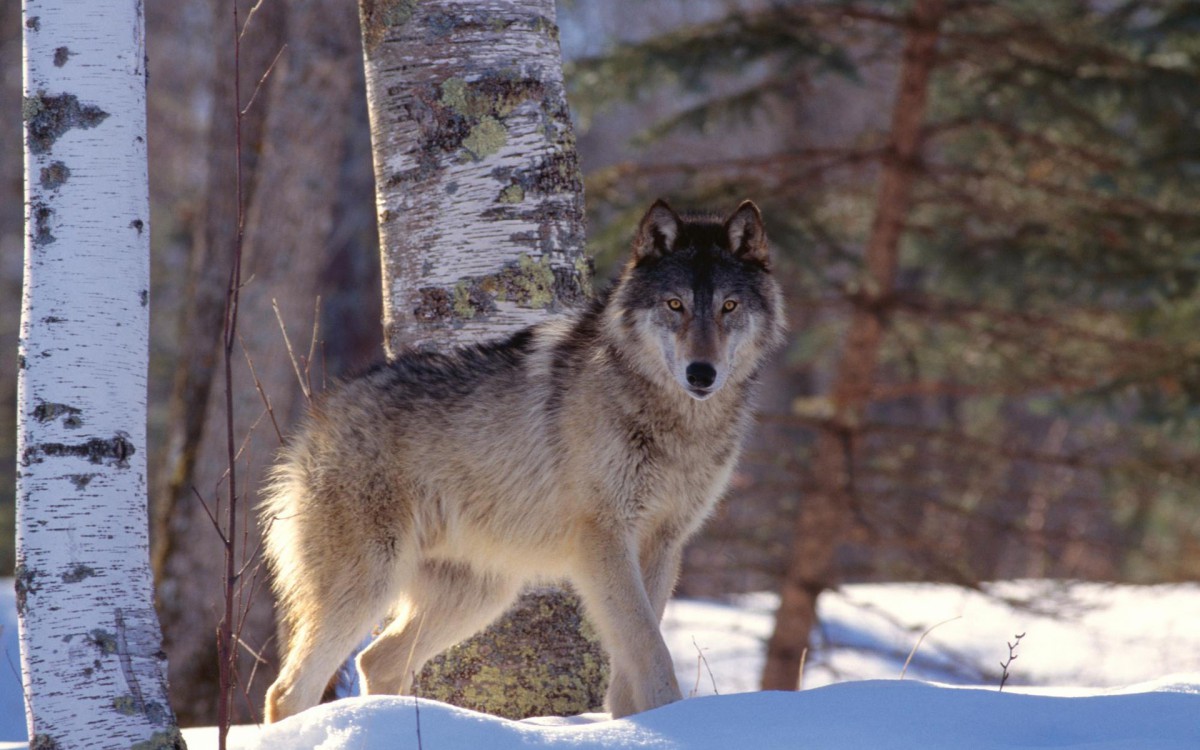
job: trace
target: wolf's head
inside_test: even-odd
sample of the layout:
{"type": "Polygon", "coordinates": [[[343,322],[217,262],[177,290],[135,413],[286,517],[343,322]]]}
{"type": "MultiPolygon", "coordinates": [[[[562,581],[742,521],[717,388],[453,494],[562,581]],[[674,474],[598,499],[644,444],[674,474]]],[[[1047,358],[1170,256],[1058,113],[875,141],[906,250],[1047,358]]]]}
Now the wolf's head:
{"type": "Polygon", "coordinates": [[[750,201],[743,202],[727,220],[679,215],[659,199],[641,221],[628,263],[614,292],[609,318],[628,344],[628,360],[653,380],[678,386],[696,400],[708,399],[730,383],[744,380],[756,370],[763,355],[781,343],[784,327],[780,287],[770,274],[767,242],[760,210],[750,201]]]}

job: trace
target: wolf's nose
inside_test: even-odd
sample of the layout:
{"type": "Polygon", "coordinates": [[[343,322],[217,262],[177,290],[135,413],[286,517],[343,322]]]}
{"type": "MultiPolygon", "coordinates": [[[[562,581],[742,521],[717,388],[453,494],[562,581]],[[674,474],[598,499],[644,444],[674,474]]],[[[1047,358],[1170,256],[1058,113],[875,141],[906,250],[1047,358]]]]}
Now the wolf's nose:
{"type": "Polygon", "coordinates": [[[711,364],[703,362],[695,362],[688,365],[686,369],[686,377],[689,385],[700,388],[708,388],[714,383],[717,375],[717,371],[711,364]]]}

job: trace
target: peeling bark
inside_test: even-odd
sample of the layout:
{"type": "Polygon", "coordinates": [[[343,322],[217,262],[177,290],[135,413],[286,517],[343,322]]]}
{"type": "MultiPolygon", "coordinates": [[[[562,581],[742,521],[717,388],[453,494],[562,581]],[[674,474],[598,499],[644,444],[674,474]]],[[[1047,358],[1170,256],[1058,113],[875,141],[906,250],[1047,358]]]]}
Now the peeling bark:
{"type": "Polygon", "coordinates": [[[146,474],[146,410],[149,312],[144,296],[149,280],[148,196],[143,22],[141,0],[98,0],[89,7],[93,21],[80,25],[74,3],[28,0],[25,5],[25,182],[28,211],[19,379],[17,584],[22,672],[31,747],[183,747],[167,697],[166,664],[154,609],[148,550],[146,474]]]}
{"type": "MultiPolygon", "coordinates": [[[[509,334],[583,302],[591,296],[591,262],[585,257],[582,183],[562,80],[561,58],[552,0],[504,0],[462,1],[360,0],[382,256],[385,344],[391,358],[409,347],[445,347],[509,334]]],[[[550,611],[551,627],[532,632],[507,615],[485,637],[472,639],[432,663],[421,676],[422,693],[503,716],[567,714],[599,709],[605,675],[599,643],[580,634],[578,611],[557,592],[538,599],[525,597],[516,611],[550,611]],[[503,682],[479,677],[503,673],[503,682]]]]}
{"type": "Polygon", "coordinates": [[[884,163],[873,223],[865,250],[865,290],[856,304],[837,364],[831,401],[832,415],[817,440],[814,471],[816,487],[802,498],[795,522],[790,556],[783,578],[774,631],[768,645],[762,685],[767,690],[795,690],[799,685],[801,660],[816,622],[817,596],[835,581],[836,552],[847,531],[853,499],[853,455],[856,431],[871,400],[885,328],[883,306],[894,291],[900,241],[905,228],[921,144],[921,126],[925,116],[930,76],[936,62],[936,48],[944,7],[942,0],[918,0],[910,17],[891,126],[888,153],[884,163]]]}

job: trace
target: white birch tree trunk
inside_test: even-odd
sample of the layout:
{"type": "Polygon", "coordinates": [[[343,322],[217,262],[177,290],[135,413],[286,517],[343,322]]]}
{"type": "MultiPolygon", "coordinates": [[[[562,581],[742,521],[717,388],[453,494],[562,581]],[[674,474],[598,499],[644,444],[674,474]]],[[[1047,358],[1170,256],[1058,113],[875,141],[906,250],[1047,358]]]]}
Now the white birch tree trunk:
{"type": "MultiPolygon", "coordinates": [[[[390,358],[410,347],[445,347],[509,334],[586,301],[591,295],[591,262],[584,254],[583,190],[564,88],[554,0],[360,0],[381,246],[385,347],[390,358]]],[[[596,639],[581,634],[578,604],[557,591],[526,597],[516,609],[489,630],[430,663],[419,678],[419,694],[508,717],[577,713],[600,708],[605,685],[604,655],[596,639]],[[530,630],[529,619],[537,619],[540,627],[530,630]]]]}
{"type": "Polygon", "coordinates": [[[24,11],[25,57],[24,101],[27,230],[19,365],[17,583],[22,671],[31,748],[183,748],[167,696],[165,656],[161,650],[149,564],[146,477],[146,386],[148,362],[149,247],[144,32],[141,0],[25,0],[24,11]]]}
{"type": "Polygon", "coordinates": [[[389,357],[407,345],[463,343],[513,332],[590,297],[591,267],[584,254],[583,192],[564,89],[553,0],[360,0],[382,254],[385,339],[389,357]]]}

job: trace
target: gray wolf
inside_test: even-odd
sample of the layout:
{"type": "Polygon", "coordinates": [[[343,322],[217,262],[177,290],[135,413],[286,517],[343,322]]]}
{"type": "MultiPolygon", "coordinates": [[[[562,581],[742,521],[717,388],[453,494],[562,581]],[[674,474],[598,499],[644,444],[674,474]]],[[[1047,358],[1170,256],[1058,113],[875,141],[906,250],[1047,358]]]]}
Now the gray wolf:
{"type": "Polygon", "coordinates": [[[365,693],[406,693],[424,662],[486,626],[507,608],[526,582],[567,578],[576,589],[612,661],[607,706],[616,717],[652,709],[682,697],[658,625],[677,576],[683,544],[705,520],[726,488],[752,417],[751,397],[764,357],[781,343],[785,326],[780,287],[772,276],[760,210],[747,200],[727,220],[679,215],[661,200],[651,207],[639,226],[629,259],[612,289],[568,320],[546,322],[502,340],[443,353],[409,352],[333,389],[315,404],[274,470],[261,511],[266,530],[265,548],[279,605],[283,667],[267,694],[266,719],[274,722],[316,704],[332,674],[373,626],[391,615],[390,624],[357,658],[365,693]]]}

